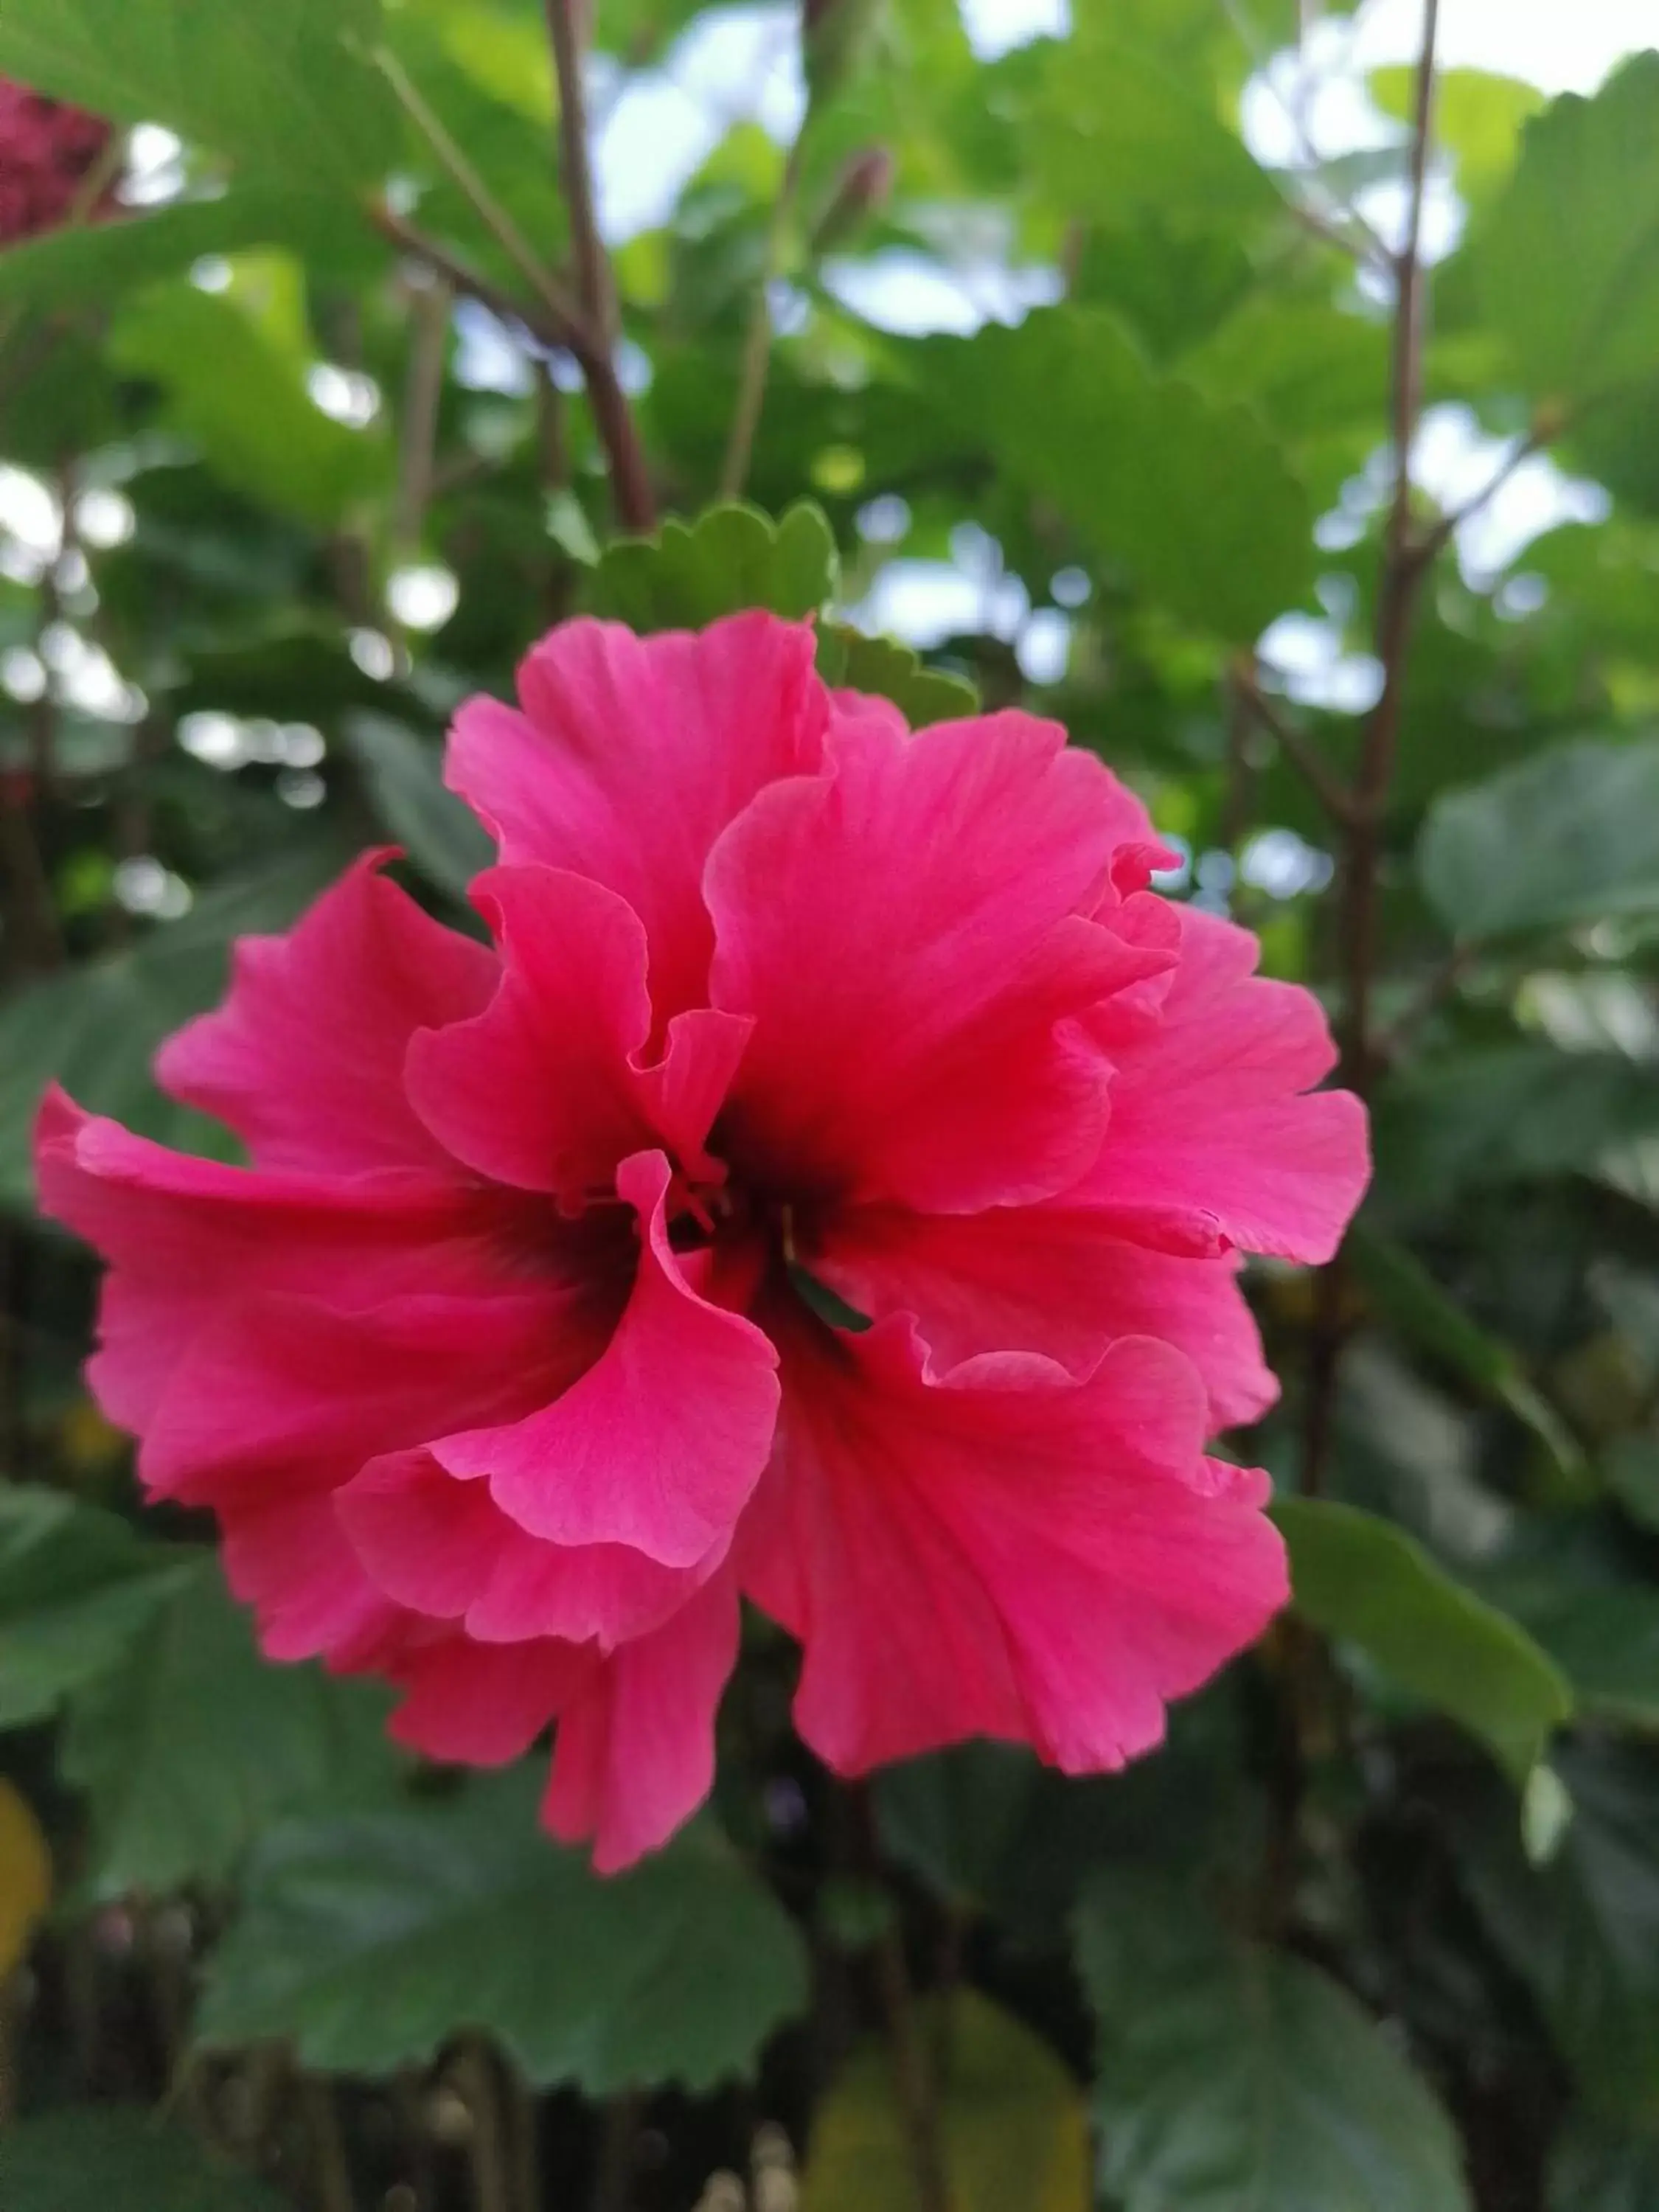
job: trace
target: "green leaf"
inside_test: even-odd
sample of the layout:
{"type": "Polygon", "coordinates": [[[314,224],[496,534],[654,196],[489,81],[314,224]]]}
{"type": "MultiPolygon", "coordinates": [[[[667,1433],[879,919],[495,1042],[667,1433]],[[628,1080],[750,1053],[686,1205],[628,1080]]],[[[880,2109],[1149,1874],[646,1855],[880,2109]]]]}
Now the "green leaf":
{"type": "Polygon", "coordinates": [[[1109,1875],[1091,1886],[1078,1914],[1079,1965],[1098,2027],[1097,2106],[1103,2190],[1121,2212],[1237,2212],[1247,2204],[1273,2212],[1470,2212],[1456,2140],[1444,2112],[1378,2025],[1340,1984],[1303,1959],[1225,1935],[1180,1885],[1109,1875]]]}
{"type": "Polygon", "coordinates": [[[1577,2116],[1571,2118],[1552,2149],[1548,2164],[1546,2212],[1652,2212],[1659,2203],[1659,2136],[1624,2132],[1577,2116]]]}
{"type": "Polygon", "coordinates": [[[349,719],[345,732],[348,745],[362,770],[375,811],[388,834],[402,846],[414,863],[435,885],[464,902],[472,879],[491,863],[494,848],[475,817],[442,783],[441,753],[405,726],[384,714],[360,711],[349,719]]]}
{"type": "Polygon", "coordinates": [[[188,1555],[148,1542],[121,1519],[58,1492],[6,1484],[0,1487],[0,1728],[14,1727],[52,1713],[64,1697],[106,1674],[121,1662],[141,1632],[191,1571],[188,1555]]]}
{"type": "Polygon", "coordinates": [[[1312,507],[1307,493],[1254,411],[1211,402],[1182,377],[1156,375],[1120,322],[1101,311],[1065,307],[1033,313],[1016,329],[990,325],[969,340],[931,339],[903,349],[929,406],[949,413],[974,453],[994,454],[1018,484],[1054,503],[1102,562],[1124,569],[1168,611],[1230,641],[1250,641],[1313,580],[1312,507]]]}
{"type": "Polygon", "coordinates": [[[160,279],[185,274],[198,259],[266,246],[303,245],[319,251],[339,228],[338,206],[320,195],[258,185],[241,186],[212,198],[181,202],[118,221],[65,228],[8,247],[0,257],[0,302],[19,301],[38,313],[93,301],[106,302],[160,279]]]}
{"type": "Polygon", "coordinates": [[[163,392],[168,424],[198,443],[209,464],[228,486],[322,528],[337,522],[352,504],[380,489],[390,479],[390,448],[375,428],[353,428],[322,413],[307,392],[304,359],[288,355],[234,301],[186,283],[158,288],[128,305],[118,317],[112,338],[113,357],[125,371],[155,380],[163,392]]]}
{"type": "Polygon", "coordinates": [[[1591,99],[1565,94],[1526,127],[1515,174],[1486,222],[1476,228],[1464,251],[1488,316],[1506,339],[1528,392],[1538,402],[1571,402],[1625,386],[1659,371],[1659,54],[1644,52],[1626,62],[1591,99]]]}
{"type": "Polygon", "coordinates": [[[885,698],[897,705],[912,729],[978,713],[981,705],[975,687],[963,678],[927,667],[916,652],[894,640],[866,635],[847,625],[831,623],[821,628],[817,659],[818,672],[830,687],[851,689],[885,698]]]}
{"type": "Polygon", "coordinates": [[[257,1652],[248,1620],[227,1594],[216,1562],[204,1561],[159,1613],[122,1670],[85,1689],[71,1704],[63,1753],[64,1775],[88,1795],[93,1836],[89,1877],[98,1894],[114,1895],[135,1887],[159,1891],[228,1876],[262,1833],[276,1820],[312,1811],[383,1802],[394,1789],[401,1767],[384,1734],[389,1699],[375,1686],[328,1678],[319,1668],[268,1665],[257,1652]]]}
{"type": "Polygon", "coordinates": [[[1533,1431],[1563,1471],[1573,1472],[1583,1465],[1583,1453],[1553,1408],[1530,1382],[1516,1352],[1475,1322],[1443,1291],[1409,1249],[1361,1224],[1351,1231],[1347,1249],[1355,1271],[1377,1310],[1433,1364],[1449,1370],[1487,1399],[1507,1408],[1533,1431]]]}
{"type": "Polygon", "coordinates": [[[1447,1808],[1447,1826],[1465,1887],[1500,1951],[1531,1988],[1562,2057],[1574,2072],[1586,2105],[1601,2116],[1659,2130],[1659,1754],[1622,1747],[1587,1746],[1565,1748],[1558,1761],[1575,1811],[1558,1851],[1545,1867],[1528,1865],[1510,1810],[1492,1791],[1468,1795],[1447,1808]]]}
{"type": "Polygon", "coordinates": [[[1399,1683],[1478,1735],[1517,1781],[1523,1781],[1573,1708],[1570,1685],[1555,1664],[1515,1622],[1452,1579],[1405,1530],[1358,1508],[1330,1501],[1285,1498],[1272,1510],[1290,1552],[1294,1601],[1297,1612],[1322,1631],[1356,1643],[1399,1683]]]}
{"type": "Polygon", "coordinates": [[[1413,1203],[1433,1206],[1460,1188],[1527,1181],[1571,1172],[1606,1175],[1619,1148],[1659,1130],[1659,1091],[1650,1068],[1620,1054],[1563,1052],[1547,1045],[1519,1042],[1472,1050],[1406,1069],[1378,1097],[1376,1137],[1379,1184],[1413,1203]]]}
{"type": "Polygon", "coordinates": [[[1651,1533],[1659,1534],[1659,1437],[1644,1434],[1620,1437],[1609,1447],[1601,1468],[1609,1487],[1633,1521],[1651,1533]]]}
{"type": "Polygon", "coordinates": [[[1276,189],[1190,72],[1182,70],[1121,33],[1121,19],[1112,11],[1079,11],[1073,36],[1048,46],[1026,145],[1029,163],[1050,199],[1073,218],[1117,220],[1140,209],[1164,217],[1216,216],[1241,229],[1250,217],[1270,218],[1279,207],[1276,189]]]}
{"type": "Polygon", "coordinates": [[[60,1080],[86,1108],[124,1121],[143,1133],[189,1150],[225,1155],[232,1141],[215,1123],[162,1097],[150,1079],[150,1058],[163,1038],[216,999],[223,987],[230,941],[242,933],[286,927],[335,872],[341,857],[327,839],[313,839],[311,846],[219,884],[199,898],[187,916],[159,927],[131,951],[48,978],[18,994],[0,1010],[0,1202],[26,1203],[31,1189],[30,1132],[41,1092],[49,1080],[60,1080]]]}
{"type": "MultiPolygon", "coordinates": [[[[1452,67],[1436,71],[1434,129],[1436,144],[1454,155],[1458,195],[1473,209],[1484,209],[1514,169],[1523,127],[1545,105],[1545,95],[1535,86],[1519,79],[1469,68],[1452,67]]],[[[1401,64],[1373,71],[1369,81],[1371,94],[1384,112],[1405,125],[1411,121],[1415,70],[1401,64]]]]}
{"type": "Polygon", "coordinates": [[[362,56],[380,25],[379,0],[263,0],[253,9],[203,4],[198,0],[8,0],[0,18],[0,72],[125,123],[155,121],[234,158],[243,172],[280,182],[298,174],[331,190],[380,173],[396,156],[398,118],[389,92],[362,56]]]}
{"type": "Polygon", "coordinates": [[[806,2002],[805,1953],[790,1920],[704,1823],[622,1877],[599,1879],[580,1855],[553,1844],[537,1823],[538,1776],[522,1769],[471,1787],[459,1801],[295,1827],[269,1839],[248,1871],[244,1912],[213,1962],[199,2025],[209,2045],[289,2039],[307,2066],[380,2075],[430,2057],[458,2029],[471,2026],[499,2038],[535,2084],[574,2083],[594,2096],[674,2081],[698,2091],[752,2069],[767,2035],[806,2002]]]}
{"type": "Polygon", "coordinates": [[[1607,916],[1659,912],[1659,742],[1620,744],[1586,740],[1549,750],[1475,787],[1445,794],[1431,809],[1418,846],[1419,875],[1426,896],[1458,941],[1477,944],[1542,929],[1567,927],[1607,916]]]}
{"type": "Polygon", "coordinates": [[[1596,1562],[1559,1546],[1542,1546],[1534,1558],[1497,1565],[1482,1577],[1481,1587],[1491,1601],[1515,1618],[1559,1668],[1587,1715],[1659,1733],[1659,1585],[1600,1570],[1596,1562]]]}
{"type": "MultiPolygon", "coordinates": [[[[931,2064],[951,2206],[963,2212],[1075,2212],[1088,2197],[1089,2150],[1086,2112],[1073,2076],[1048,2044],[977,1990],[965,1987],[918,2008],[917,2028],[931,2064]]],[[[811,2154],[802,2190],[802,2212],[918,2212],[910,2130],[897,2087],[890,2046],[884,2040],[865,2043],[842,2069],[813,2118],[811,2154]]]]}
{"type": "Polygon", "coordinates": [[[9,2126],[0,2136],[0,2199],[8,2212],[283,2212],[287,2200],[264,2183],[215,2157],[196,2137],[142,2107],[100,2105],[60,2108],[9,2126]]]}
{"type": "Polygon", "coordinates": [[[799,617],[819,611],[835,592],[838,571],[834,537],[820,508],[804,500],[791,507],[775,523],[757,508],[738,502],[710,507],[693,525],[670,519],[653,538],[623,538],[606,548],[589,580],[586,600],[592,612],[621,620],[640,632],[701,626],[745,607],[762,607],[785,617],[799,617]]]}

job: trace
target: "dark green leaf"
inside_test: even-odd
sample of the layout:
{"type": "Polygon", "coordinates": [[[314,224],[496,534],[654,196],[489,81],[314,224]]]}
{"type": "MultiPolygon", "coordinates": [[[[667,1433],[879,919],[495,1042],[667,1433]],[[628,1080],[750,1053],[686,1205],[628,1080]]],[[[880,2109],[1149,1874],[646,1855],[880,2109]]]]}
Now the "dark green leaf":
{"type": "Polygon", "coordinates": [[[1486,1791],[1458,1805],[1450,1828],[1464,1881],[1495,1941],[1531,1988],[1586,2102],[1598,2112],[1652,2130],[1659,2127],[1659,1755],[1625,1749],[1585,1747],[1564,1750],[1559,1762],[1575,1812],[1559,1850],[1543,1868],[1528,1864],[1510,1809],[1486,1791]]]}
{"type": "Polygon", "coordinates": [[[111,1671],[128,1652],[137,1635],[191,1570],[188,1555],[146,1541],[118,1517],[57,1492],[8,1484],[0,1487],[0,1727],[12,1727],[50,1713],[64,1697],[111,1671]]]}
{"type": "Polygon", "coordinates": [[[1601,1570],[1598,1561],[1562,1545],[1544,1545],[1529,1559],[1494,1567],[1481,1578],[1482,1591],[1523,1626],[1566,1676],[1583,1710],[1604,1719],[1659,1732],[1659,1584],[1601,1570]]]}
{"type": "Polygon", "coordinates": [[[977,713],[980,702],[973,686],[964,678],[925,666],[915,651],[892,640],[866,635],[843,624],[826,624],[821,629],[817,654],[818,672],[828,684],[884,697],[897,704],[912,729],[977,713]]]}
{"type": "Polygon", "coordinates": [[[1564,927],[1607,916],[1659,912],[1659,744],[1614,744],[1585,741],[1552,750],[1475,787],[1449,793],[1432,806],[1419,844],[1419,871],[1425,893],[1454,935],[1465,943],[1487,941],[1539,929],[1564,927]]]}
{"type": "Polygon", "coordinates": [[[1465,1052],[1401,1073],[1379,1097],[1376,1132],[1379,1182],[1413,1205],[1434,1206],[1461,1188],[1497,1185],[1570,1172],[1604,1176],[1620,1147],[1659,1131],[1659,1091],[1650,1068],[1618,1054],[1562,1052],[1545,1044],[1518,1042],[1465,1052]]]}
{"type": "Polygon", "coordinates": [[[1352,1640],[1398,1682],[1480,1736],[1517,1780],[1524,1780],[1572,1709],[1571,1691],[1559,1669],[1515,1622],[1456,1583],[1404,1530],[1357,1508],[1329,1501],[1287,1498],[1277,1502],[1273,1512],[1290,1549],[1294,1601],[1299,1613],[1327,1633],[1352,1640]]]}
{"type": "Polygon", "coordinates": [[[1652,1533],[1659,1534],[1659,1437],[1645,1434],[1627,1436],[1616,1440],[1606,1455],[1602,1471],[1610,1487],[1632,1520],[1652,1533]]]}
{"type": "Polygon", "coordinates": [[[0,2136],[0,2199],[8,2212],[282,2212],[287,2200],[254,2177],[216,2157],[184,2128],[138,2106],[98,2106],[65,2107],[9,2126],[0,2136]]]}
{"type": "Polygon", "coordinates": [[[1547,2212],[1653,2212],[1659,2204],[1659,2135],[1622,2132],[1580,2118],[1573,2118],[1554,2145],[1549,2160],[1547,2212]]]}
{"type": "Polygon", "coordinates": [[[317,185],[345,187],[389,167],[397,145],[397,116],[389,92],[362,56],[380,23],[379,0],[264,0],[254,9],[225,7],[185,0],[8,0],[0,23],[0,72],[127,123],[157,121],[235,159],[243,170],[281,182],[300,174],[317,185]]]}
{"type": "Polygon", "coordinates": [[[1079,1913],[1079,1962],[1099,2031],[1096,2109],[1102,2144],[1102,2179],[1109,2200],[1127,2212],[1237,2212],[1247,2204],[1280,2212],[1469,2212],[1456,2140],[1443,2110],[1385,2033],[1339,1984],[1302,1959],[1225,1935],[1178,1885],[1106,1876],[1090,1890],[1079,1913]]]}
{"type": "Polygon", "coordinates": [[[322,196],[258,185],[240,187],[216,198],[183,202],[116,222],[67,228],[9,247],[0,257],[0,301],[22,301],[36,311],[73,306],[86,301],[106,301],[161,278],[185,274],[202,257],[228,254],[252,247],[304,244],[319,251],[339,229],[339,209],[322,196]]]}
{"type": "Polygon", "coordinates": [[[755,606],[794,618],[818,611],[833,594],[838,575],[834,538],[820,509],[805,500],[792,507],[775,523],[757,508],[738,503],[712,507],[690,525],[670,519],[653,539],[622,539],[607,547],[589,581],[586,598],[592,612],[623,621],[639,632],[702,626],[725,614],[755,606]]]}
{"type": "Polygon", "coordinates": [[[1227,639],[1251,641],[1274,616],[1298,600],[1312,578],[1311,506],[1306,491],[1253,411],[1210,402],[1182,378],[1155,375],[1121,325],[1103,312],[1067,307],[1036,312],[1017,328],[988,327],[969,340],[931,339],[910,350],[917,387],[932,408],[947,411],[977,453],[994,453],[1019,483],[1055,503],[1102,562],[1123,568],[1168,611],[1227,639]]]}
{"type": "Polygon", "coordinates": [[[1583,1454],[1559,1415],[1529,1381],[1516,1354],[1472,1320],[1439,1286],[1408,1249],[1359,1223],[1350,1234],[1347,1249],[1356,1271],[1370,1299],[1384,1318],[1432,1364],[1446,1369],[1491,1401],[1504,1407],[1531,1429],[1563,1470],[1582,1467],[1583,1454]]]}
{"type": "Polygon", "coordinates": [[[459,1801],[295,1827],[270,1839],[250,1869],[243,1916],[214,1961],[199,2027],[210,2045],[289,2038],[307,2065],[380,2074],[427,2059],[459,2029],[471,2026],[497,2036],[535,2083],[573,2082],[594,2095],[674,2081],[697,2090],[750,2069],[768,2034],[805,2002],[805,1955],[793,1924],[708,1824],[696,1826],[626,1875],[601,1880],[580,1855],[554,1844],[537,1823],[538,1776],[523,1769],[473,1787],[459,1801]]]}
{"type": "Polygon", "coordinates": [[[357,713],[349,720],[346,738],[365,775],[375,809],[388,834],[404,848],[413,862],[434,884],[462,901],[472,879],[491,862],[493,846],[473,814],[442,785],[440,752],[404,725],[382,714],[357,713]]]}
{"type": "Polygon", "coordinates": [[[317,1668],[270,1665],[258,1656],[246,1618],[227,1595],[216,1563],[204,1561],[156,1617],[123,1669],[82,1692],[71,1704],[63,1760],[65,1775],[88,1794],[94,1833],[89,1879],[100,1895],[137,1888],[161,1891],[229,1875],[252,1844],[276,1821],[314,1810],[383,1802],[395,1788],[399,1765],[383,1734],[389,1701],[376,1686],[329,1678],[317,1668]]]}
{"type": "Polygon", "coordinates": [[[213,1001],[224,986],[229,943],[239,934],[285,927],[333,873],[341,857],[325,839],[307,848],[215,886],[183,919],[158,928],[131,951],[49,978],[14,997],[0,1012],[0,1201],[26,1202],[31,1188],[30,1132],[40,1097],[48,1080],[58,1079],[87,1108],[123,1120],[143,1133],[194,1151],[224,1152],[231,1141],[216,1125],[161,1097],[150,1079],[150,1060],[161,1040],[213,1001]]]}

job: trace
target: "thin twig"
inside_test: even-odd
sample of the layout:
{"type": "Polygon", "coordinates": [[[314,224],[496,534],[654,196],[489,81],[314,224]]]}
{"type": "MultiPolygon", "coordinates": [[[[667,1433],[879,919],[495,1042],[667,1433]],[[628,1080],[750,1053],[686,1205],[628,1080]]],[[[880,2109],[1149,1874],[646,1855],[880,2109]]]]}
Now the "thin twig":
{"type": "Polygon", "coordinates": [[[574,0],[544,0],[559,94],[558,159],[571,230],[584,343],[578,348],[599,436],[607,455],[617,515],[629,529],[646,532],[656,526],[656,501],[633,413],[617,373],[616,349],[621,323],[611,267],[598,227],[592,188],[582,53],[574,0]]]}
{"type": "Polygon", "coordinates": [[[414,295],[410,306],[411,341],[400,431],[400,464],[395,538],[400,550],[411,553],[418,549],[433,489],[437,435],[453,295],[447,279],[428,271],[429,281],[414,295]]]}
{"type": "Polygon", "coordinates": [[[1312,789],[1326,813],[1338,824],[1348,824],[1354,814],[1354,796],[1310,741],[1288,720],[1275,700],[1263,691],[1251,657],[1241,654],[1232,664],[1231,680],[1237,699],[1253,713],[1312,789]]]}
{"type": "MultiPolygon", "coordinates": [[[[897,2094],[903,2114],[914,2185],[921,2212],[952,2212],[952,2197],[945,2158],[937,2081],[930,2052],[919,2025],[900,1922],[896,1909],[888,1917],[874,1945],[873,1963],[897,2094]]],[[[881,1881],[880,1841],[872,1799],[866,1782],[846,1786],[854,1845],[867,1877],[881,1881]]]]}
{"type": "Polygon", "coordinates": [[[540,302],[526,302],[482,274],[456,253],[433,239],[380,200],[368,204],[368,213],[372,224],[389,243],[445,280],[458,293],[477,302],[501,321],[519,324],[542,345],[561,348],[574,354],[577,349],[577,332],[540,302]]]}
{"type": "Polygon", "coordinates": [[[1413,556],[1425,566],[1432,561],[1470,519],[1481,511],[1525,462],[1540,451],[1550,440],[1559,435],[1564,424],[1558,416],[1546,428],[1537,425],[1520,440],[1482,487],[1458,507],[1440,519],[1416,541],[1413,556]]]}
{"type": "Polygon", "coordinates": [[[579,298],[592,330],[602,343],[613,343],[619,325],[609,264],[599,231],[590,161],[582,44],[574,0],[544,0],[558,89],[559,105],[558,161],[572,235],[579,298]]]}
{"type": "Polygon", "coordinates": [[[384,47],[376,47],[370,57],[447,173],[552,318],[572,332],[599,338],[598,328],[586,329],[583,307],[541,263],[507,211],[500,206],[460,147],[454,141],[393,54],[384,47]]]}
{"type": "Polygon", "coordinates": [[[466,2105],[471,2123],[467,2142],[474,2212],[514,2212],[512,2166],[497,2067],[493,2051],[480,2037],[468,2036],[459,2049],[452,2069],[453,2082],[466,2105]]]}
{"type": "MultiPolygon", "coordinates": [[[[1343,859],[1338,924],[1345,990],[1340,1039],[1344,1076],[1358,1096],[1368,1098],[1377,1067],[1370,1012],[1378,947],[1378,886],[1384,817],[1395,767],[1412,622],[1429,563],[1411,531],[1411,459],[1419,408],[1424,313],[1421,228],[1431,140],[1439,0],[1425,0],[1423,39],[1414,76],[1409,203],[1405,240],[1398,260],[1391,378],[1392,492],[1384,534],[1375,647],[1383,673],[1381,694],[1365,724],[1343,859]]],[[[1341,1252],[1322,1271],[1316,1287],[1303,1457],[1303,1487],[1311,1496],[1322,1491],[1331,1448],[1340,1364],[1348,1334],[1346,1267],[1341,1252]]]]}
{"type": "Polygon", "coordinates": [[[319,2212],[355,2212],[356,2201],[335,2089],[331,2082],[309,2076],[302,2083],[301,2099],[310,2143],[319,2212]]]}
{"type": "Polygon", "coordinates": [[[644,2111],[644,2099],[638,2091],[623,2091],[605,2104],[601,2125],[599,2147],[591,2202],[591,2212],[629,2212],[640,2124],[644,2111]]]}
{"type": "Polygon", "coordinates": [[[784,245],[793,214],[803,169],[805,118],[789,153],[768,222],[762,268],[750,313],[739,373],[738,398],[720,479],[720,495],[725,499],[737,499],[744,491],[763,404],[773,342],[770,290],[781,270],[784,245]]]}

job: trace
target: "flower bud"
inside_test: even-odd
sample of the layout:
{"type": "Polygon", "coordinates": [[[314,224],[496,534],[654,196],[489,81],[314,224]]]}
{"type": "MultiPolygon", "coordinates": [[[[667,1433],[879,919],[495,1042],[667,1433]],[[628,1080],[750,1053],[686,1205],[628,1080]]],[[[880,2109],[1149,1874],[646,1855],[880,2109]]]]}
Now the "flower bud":
{"type": "Polygon", "coordinates": [[[107,188],[98,194],[95,206],[81,207],[91,179],[106,159],[112,127],[106,119],[34,92],[9,80],[0,79],[0,247],[58,228],[80,211],[91,216],[108,213],[112,201],[107,188]]]}
{"type": "Polygon", "coordinates": [[[875,144],[850,157],[843,167],[813,231],[812,246],[817,253],[829,252],[846,241],[868,218],[882,211],[890,198],[896,172],[896,162],[890,148],[875,144]]]}

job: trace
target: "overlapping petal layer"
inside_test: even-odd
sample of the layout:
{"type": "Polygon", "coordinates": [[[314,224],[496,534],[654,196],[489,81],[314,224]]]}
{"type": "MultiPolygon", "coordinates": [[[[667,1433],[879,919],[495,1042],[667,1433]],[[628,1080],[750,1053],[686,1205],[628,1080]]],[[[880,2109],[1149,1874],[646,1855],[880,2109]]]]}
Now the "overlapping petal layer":
{"type": "Polygon", "coordinates": [[[448,775],[499,836],[502,862],[474,886],[491,946],[434,923],[367,857],[285,937],[244,945],[227,1002],[166,1048],[162,1079],[240,1133],[251,1169],[182,1158],[50,1096],[39,1127],[41,1201],[109,1261],[92,1382],[110,1416],[138,1433],[147,1487],[218,1511],[228,1573],[272,1655],[382,1673],[404,1691],[396,1733],[434,1758],[495,1764],[556,1729],[544,1819],[609,1869],[660,1844],[710,1787],[715,1714],[747,1595],[802,1639],[799,1727],[824,1759],[849,1772],[979,1732],[1028,1741],[1069,1771],[1111,1768],[1158,1741],[1165,1708],[1255,1635],[1285,1593],[1262,1478],[1205,1457],[1206,1437],[1260,1413],[1274,1392],[1237,1279],[1243,1253],[1328,1254],[1364,1186],[1364,1115],[1343,1095],[1311,1091],[1332,1061],[1324,1021],[1306,994],[1254,978],[1254,940],[1147,890],[1159,853],[1140,803],[1052,726],[1012,713],[908,733],[893,707],[820,685],[810,628],[751,613],[693,635],[646,639],[587,621],[553,633],[521,670],[520,709],[475,702],[457,723],[448,775]],[[832,1328],[800,1293],[802,1267],[877,1325],[832,1328]]]}

